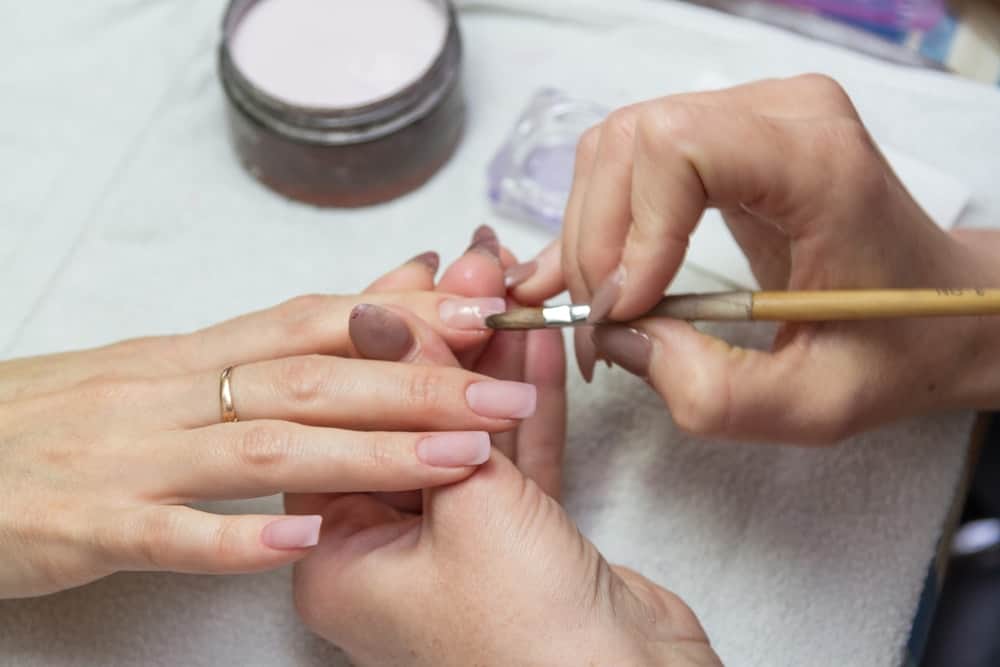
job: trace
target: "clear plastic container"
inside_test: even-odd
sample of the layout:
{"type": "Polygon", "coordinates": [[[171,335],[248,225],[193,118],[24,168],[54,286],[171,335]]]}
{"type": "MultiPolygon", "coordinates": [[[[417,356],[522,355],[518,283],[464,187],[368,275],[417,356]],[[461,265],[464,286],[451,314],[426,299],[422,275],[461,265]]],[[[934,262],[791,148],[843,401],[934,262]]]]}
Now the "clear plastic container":
{"type": "Polygon", "coordinates": [[[557,231],[560,227],[571,187],[577,142],[586,130],[602,121],[609,111],[591,102],[573,99],[556,89],[543,89],[533,97],[491,162],[488,169],[488,194],[493,209],[501,216],[536,223],[557,231]]]}

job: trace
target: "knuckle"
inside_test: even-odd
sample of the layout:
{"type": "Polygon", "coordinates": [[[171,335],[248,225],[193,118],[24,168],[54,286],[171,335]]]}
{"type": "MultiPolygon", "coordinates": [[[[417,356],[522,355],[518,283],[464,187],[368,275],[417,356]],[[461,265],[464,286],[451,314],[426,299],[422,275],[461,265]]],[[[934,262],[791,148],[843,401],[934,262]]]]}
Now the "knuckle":
{"type": "Polygon", "coordinates": [[[278,391],[295,404],[310,404],[316,402],[323,394],[327,387],[328,379],[327,367],[333,359],[320,355],[307,355],[284,360],[278,375],[278,391]]]}
{"type": "Polygon", "coordinates": [[[793,78],[793,83],[800,87],[834,112],[839,113],[848,112],[854,116],[854,108],[849,96],[841,84],[830,76],[818,73],[806,73],[793,78]]]}
{"type": "Polygon", "coordinates": [[[283,325],[285,334],[292,340],[303,341],[323,340],[324,336],[329,333],[326,329],[323,314],[329,312],[330,297],[319,294],[306,294],[290,299],[277,308],[277,315],[283,325]]]}
{"type": "Polygon", "coordinates": [[[251,427],[244,431],[239,439],[236,454],[241,467],[247,469],[271,469],[282,465],[290,458],[292,447],[291,437],[290,433],[279,425],[263,422],[254,423],[251,427]]]}
{"type": "Polygon", "coordinates": [[[444,392],[439,374],[430,368],[408,367],[411,371],[402,382],[402,403],[415,412],[425,412],[436,413],[440,410],[444,397],[444,392]]]}
{"type": "Polygon", "coordinates": [[[696,111],[689,106],[671,102],[667,102],[644,111],[639,117],[636,122],[635,134],[637,143],[654,148],[665,146],[672,146],[682,148],[691,145],[698,130],[699,122],[696,111]]]}
{"type": "Polygon", "coordinates": [[[597,125],[590,128],[584,132],[579,141],[576,148],[576,161],[577,165],[585,164],[591,162],[597,154],[597,150],[600,142],[601,130],[601,126],[597,125]]]}
{"type": "Polygon", "coordinates": [[[668,396],[668,404],[676,425],[683,431],[699,436],[711,436],[724,433],[728,424],[730,405],[728,382],[726,378],[718,373],[703,372],[695,375],[687,385],[678,388],[668,396]]]}
{"type": "Polygon", "coordinates": [[[154,384],[153,380],[135,379],[125,380],[112,374],[105,374],[90,379],[80,384],[77,389],[77,397],[84,402],[104,406],[119,407],[123,405],[130,405],[141,399],[150,391],[154,384]]]}
{"type": "Polygon", "coordinates": [[[365,451],[365,460],[373,470],[381,470],[393,465],[396,458],[394,454],[396,450],[388,436],[374,435],[368,439],[365,451]]]}
{"type": "Polygon", "coordinates": [[[626,107],[613,111],[604,122],[605,127],[601,139],[601,144],[610,148],[619,148],[630,151],[637,128],[637,124],[644,114],[640,112],[634,107],[626,107]]]}
{"type": "Polygon", "coordinates": [[[239,562],[243,547],[242,533],[240,519],[228,517],[220,520],[215,529],[211,541],[211,560],[217,570],[230,570],[232,565],[239,562]]]}
{"type": "Polygon", "coordinates": [[[142,519],[136,532],[136,538],[133,551],[140,565],[152,569],[160,570],[169,569],[164,556],[175,542],[175,537],[178,530],[177,523],[171,512],[151,512],[142,519]]]}

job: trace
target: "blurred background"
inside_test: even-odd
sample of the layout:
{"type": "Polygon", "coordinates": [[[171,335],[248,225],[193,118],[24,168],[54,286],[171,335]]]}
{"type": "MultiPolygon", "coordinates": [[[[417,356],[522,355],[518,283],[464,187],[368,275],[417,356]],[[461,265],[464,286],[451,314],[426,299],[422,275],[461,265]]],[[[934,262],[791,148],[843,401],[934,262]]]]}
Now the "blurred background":
{"type": "Polygon", "coordinates": [[[698,4],[782,27],[813,38],[845,46],[896,62],[946,69],[964,77],[994,85],[1000,85],[1000,0],[691,0],[698,4]]]}

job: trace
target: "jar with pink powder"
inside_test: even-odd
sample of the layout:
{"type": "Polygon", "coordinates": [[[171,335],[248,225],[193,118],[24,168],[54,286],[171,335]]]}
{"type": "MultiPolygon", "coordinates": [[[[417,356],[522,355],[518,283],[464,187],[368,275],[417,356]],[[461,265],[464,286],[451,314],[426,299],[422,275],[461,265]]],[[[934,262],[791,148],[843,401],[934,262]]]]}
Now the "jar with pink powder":
{"type": "Polygon", "coordinates": [[[422,185],[449,159],[461,137],[465,112],[461,83],[461,41],[453,5],[447,0],[232,0],[224,18],[218,69],[227,100],[227,113],[231,140],[241,162],[254,177],[284,196],[320,206],[363,206],[393,199],[422,185]]]}

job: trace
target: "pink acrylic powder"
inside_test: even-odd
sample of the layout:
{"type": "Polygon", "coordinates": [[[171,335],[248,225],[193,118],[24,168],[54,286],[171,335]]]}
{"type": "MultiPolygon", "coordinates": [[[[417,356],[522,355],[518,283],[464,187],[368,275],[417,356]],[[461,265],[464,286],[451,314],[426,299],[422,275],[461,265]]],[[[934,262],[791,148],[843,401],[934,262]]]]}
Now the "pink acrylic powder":
{"type": "Polygon", "coordinates": [[[442,10],[427,0],[261,0],[248,11],[231,38],[230,48],[233,59],[240,72],[258,88],[283,101],[298,106],[321,108],[346,108],[364,105],[389,97],[420,78],[429,68],[444,46],[447,29],[447,18],[442,10]]]}

